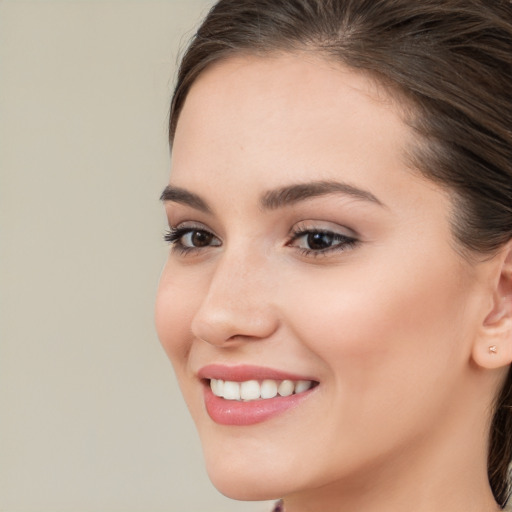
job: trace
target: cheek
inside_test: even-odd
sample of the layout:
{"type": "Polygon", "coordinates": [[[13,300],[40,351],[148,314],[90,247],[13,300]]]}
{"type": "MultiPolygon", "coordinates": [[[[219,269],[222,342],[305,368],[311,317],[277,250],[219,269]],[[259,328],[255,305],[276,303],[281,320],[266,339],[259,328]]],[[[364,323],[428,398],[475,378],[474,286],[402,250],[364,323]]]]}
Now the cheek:
{"type": "Polygon", "coordinates": [[[453,375],[453,367],[463,367],[469,352],[469,344],[463,345],[470,339],[469,312],[466,303],[468,291],[463,285],[460,269],[453,265],[435,267],[419,260],[415,260],[409,264],[405,262],[398,267],[380,263],[381,268],[370,269],[362,265],[360,271],[351,266],[350,272],[343,267],[336,269],[337,276],[328,271],[301,282],[301,290],[291,290],[286,299],[288,315],[293,316],[296,335],[322,360],[341,390],[346,385],[362,390],[382,391],[382,382],[400,385],[401,378],[416,382],[423,378],[432,381],[439,377],[453,375]],[[296,314],[308,310],[308,315],[296,314]],[[452,371],[446,372],[447,367],[452,367],[452,371]],[[419,273],[418,268],[426,270],[419,273]]]}
{"type": "Polygon", "coordinates": [[[419,438],[448,416],[460,392],[468,357],[464,343],[469,337],[468,331],[464,332],[467,317],[471,314],[465,306],[465,289],[459,285],[454,268],[432,268],[426,275],[404,266],[397,272],[375,272],[337,269],[338,276],[330,272],[301,280],[301,288],[290,287],[280,302],[287,304],[286,314],[297,338],[306,346],[323,368],[321,379],[325,385],[325,396],[329,403],[330,421],[323,426],[328,449],[338,454],[335,460],[345,460],[347,467],[373,455],[419,438]],[[411,275],[418,276],[411,282],[411,275]]]}
{"type": "Polygon", "coordinates": [[[184,280],[182,274],[168,262],[163,271],[158,288],[155,307],[155,322],[157,333],[161,343],[179,375],[182,370],[181,366],[185,364],[192,340],[192,336],[190,328],[194,314],[198,307],[201,299],[201,293],[197,283],[191,283],[184,280]]]}

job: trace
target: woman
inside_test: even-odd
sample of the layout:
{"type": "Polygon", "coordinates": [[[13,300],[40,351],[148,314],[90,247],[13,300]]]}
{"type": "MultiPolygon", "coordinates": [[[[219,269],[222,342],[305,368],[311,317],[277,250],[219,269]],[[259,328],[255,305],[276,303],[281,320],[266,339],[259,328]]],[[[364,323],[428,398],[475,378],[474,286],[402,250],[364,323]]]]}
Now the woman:
{"type": "Polygon", "coordinates": [[[169,220],[171,249],[158,292],[156,318],[158,334],[172,362],[202,441],[209,476],[222,493],[239,500],[285,499],[275,506],[288,512],[321,511],[491,512],[505,507],[509,496],[508,467],[512,451],[512,384],[509,370],[512,356],[512,5],[504,0],[222,0],[213,7],[184,56],[171,107],[172,174],[162,196],[169,220]]]}

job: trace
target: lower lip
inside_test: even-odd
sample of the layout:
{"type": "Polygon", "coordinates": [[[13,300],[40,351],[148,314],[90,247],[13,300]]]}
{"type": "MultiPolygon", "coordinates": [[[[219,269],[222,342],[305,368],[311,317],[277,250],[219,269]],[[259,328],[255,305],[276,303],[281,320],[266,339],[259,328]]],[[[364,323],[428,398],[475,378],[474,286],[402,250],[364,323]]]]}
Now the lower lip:
{"type": "Polygon", "coordinates": [[[274,398],[247,401],[227,400],[214,395],[209,385],[205,387],[204,397],[206,409],[209,415],[214,422],[223,425],[247,426],[263,422],[281,414],[295,407],[309,397],[316,387],[304,392],[284,397],[278,396],[274,398]]]}

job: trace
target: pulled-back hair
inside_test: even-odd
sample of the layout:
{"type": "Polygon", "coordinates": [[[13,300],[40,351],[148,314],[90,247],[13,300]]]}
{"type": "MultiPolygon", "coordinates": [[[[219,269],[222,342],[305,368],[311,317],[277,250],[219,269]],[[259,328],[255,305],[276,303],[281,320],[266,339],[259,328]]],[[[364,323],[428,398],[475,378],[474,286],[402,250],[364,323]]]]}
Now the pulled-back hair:
{"type": "MultiPolygon", "coordinates": [[[[451,192],[455,206],[452,221],[455,238],[464,254],[490,254],[512,238],[512,4],[509,0],[220,0],[211,10],[194,37],[182,60],[172,101],[169,130],[170,142],[172,146],[179,115],[191,86],[204,69],[213,63],[235,54],[252,54],[263,55],[278,52],[312,51],[374,77],[412,109],[406,120],[417,135],[417,143],[410,155],[410,163],[426,177],[442,185],[451,192]]],[[[489,439],[488,476],[496,500],[502,508],[506,505],[510,492],[508,467],[512,459],[512,374],[510,370],[505,384],[496,400],[489,439]]]]}

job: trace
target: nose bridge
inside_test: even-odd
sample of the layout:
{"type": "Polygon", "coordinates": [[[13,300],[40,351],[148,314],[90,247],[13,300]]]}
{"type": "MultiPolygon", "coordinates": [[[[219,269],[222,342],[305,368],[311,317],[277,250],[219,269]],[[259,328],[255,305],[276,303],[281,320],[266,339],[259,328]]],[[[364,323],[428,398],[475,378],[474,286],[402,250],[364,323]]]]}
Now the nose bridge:
{"type": "Polygon", "coordinates": [[[221,344],[239,339],[262,339],[271,335],[277,327],[277,312],[273,304],[272,297],[275,284],[270,267],[269,257],[259,251],[250,250],[250,243],[243,246],[227,248],[219,256],[212,271],[207,292],[192,322],[192,331],[198,338],[213,344],[221,344]]]}

